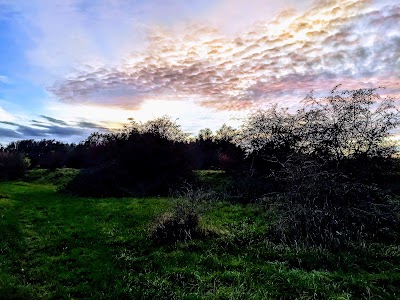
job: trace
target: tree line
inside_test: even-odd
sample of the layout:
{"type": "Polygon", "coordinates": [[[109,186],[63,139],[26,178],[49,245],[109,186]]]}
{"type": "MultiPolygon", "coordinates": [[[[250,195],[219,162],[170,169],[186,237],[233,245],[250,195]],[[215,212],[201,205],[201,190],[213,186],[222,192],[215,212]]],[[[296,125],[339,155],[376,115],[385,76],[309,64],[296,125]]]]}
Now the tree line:
{"type": "Polygon", "coordinates": [[[400,126],[400,115],[391,98],[380,98],[378,89],[339,90],[335,88],[325,97],[315,97],[312,92],[305,98],[300,109],[293,113],[276,106],[250,114],[238,130],[225,125],[214,133],[209,129],[203,129],[193,138],[184,133],[176,122],[166,116],[142,123],[131,120],[128,126],[116,133],[94,133],[79,144],[67,144],[52,140],[35,141],[29,140],[14,142],[0,150],[0,179],[13,179],[23,175],[27,168],[46,168],[53,169],[63,167],[79,168],[82,172],[66,186],[63,191],[78,195],[100,197],[117,196],[144,196],[167,195],[185,182],[194,182],[193,169],[217,169],[226,171],[232,177],[232,184],[224,190],[225,196],[244,202],[256,202],[269,207],[274,207],[281,217],[270,232],[273,237],[286,242],[296,242],[300,241],[336,246],[350,240],[364,238],[398,238],[399,223],[396,206],[388,199],[388,190],[384,187],[397,165],[398,147],[390,136],[400,126]]]}

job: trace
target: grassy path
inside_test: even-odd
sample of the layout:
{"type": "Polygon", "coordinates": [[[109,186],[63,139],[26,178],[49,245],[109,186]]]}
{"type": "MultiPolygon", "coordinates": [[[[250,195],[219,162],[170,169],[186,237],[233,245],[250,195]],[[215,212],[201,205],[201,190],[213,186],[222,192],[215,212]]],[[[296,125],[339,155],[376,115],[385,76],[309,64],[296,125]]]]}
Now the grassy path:
{"type": "Polygon", "coordinates": [[[156,213],[168,206],[167,199],[106,199],[102,200],[74,198],[56,193],[54,186],[33,184],[20,182],[0,185],[2,195],[1,202],[2,223],[5,223],[6,238],[2,242],[1,259],[10,263],[2,265],[1,282],[5,291],[1,297],[11,297],[63,298],[98,297],[98,291],[108,291],[112,285],[110,280],[114,280],[117,271],[115,264],[115,245],[127,243],[139,243],[144,239],[145,227],[156,213]]]}

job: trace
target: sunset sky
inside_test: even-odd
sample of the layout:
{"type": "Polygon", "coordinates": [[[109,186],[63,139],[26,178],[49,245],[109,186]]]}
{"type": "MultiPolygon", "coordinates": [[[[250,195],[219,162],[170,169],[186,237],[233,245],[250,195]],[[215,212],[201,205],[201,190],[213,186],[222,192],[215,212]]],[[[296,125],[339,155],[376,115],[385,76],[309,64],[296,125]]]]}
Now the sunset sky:
{"type": "Polygon", "coordinates": [[[177,121],[187,133],[197,133],[199,129],[207,127],[215,130],[225,123],[236,127],[250,111],[267,107],[274,103],[294,110],[310,90],[329,92],[337,83],[348,89],[385,86],[384,93],[400,100],[400,0],[392,0],[129,0],[0,0],[0,143],[4,144],[17,139],[55,139],[72,142],[81,141],[91,132],[120,128],[130,117],[143,121],[167,114],[177,121]]]}

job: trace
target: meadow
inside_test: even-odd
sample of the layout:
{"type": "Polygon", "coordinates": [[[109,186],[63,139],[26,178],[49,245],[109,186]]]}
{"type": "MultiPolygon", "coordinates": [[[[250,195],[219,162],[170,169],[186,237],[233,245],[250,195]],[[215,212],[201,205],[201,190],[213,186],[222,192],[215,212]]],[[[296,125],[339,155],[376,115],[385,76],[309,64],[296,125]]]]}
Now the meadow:
{"type": "MultiPolygon", "coordinates": [[[[292,246],[272,242],[265,233],[273,217],[273,212],[255,204],[243,204],[218,199],[203,201],[200,225],[207,234],[196,238],[169,243],[159,243],[149,238],[149,231],[157,216],[171,209],[175,201],[174,197],[116,198],[88,198],[73,196],[59,192],[59,188],[78,173],[73,169],[59,169],[54,171],[46,170],[31,170],[22,180],[0,182],[0,226],[2,234],[0,241],[0,299],[398,299],[400,295],[400,246],[373,242],[357,244],[338,251],[331,251],[320,247],[292,246]]],[[[225,173],[204,171],[197,174],[199,180],[205,183],[224,184],[225,173]]]]}

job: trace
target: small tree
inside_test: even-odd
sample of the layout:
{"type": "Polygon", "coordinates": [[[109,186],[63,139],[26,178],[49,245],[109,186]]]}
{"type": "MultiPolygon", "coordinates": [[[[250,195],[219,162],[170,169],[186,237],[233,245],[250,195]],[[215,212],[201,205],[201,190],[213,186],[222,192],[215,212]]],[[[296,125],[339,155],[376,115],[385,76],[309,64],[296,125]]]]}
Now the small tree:
{"type": "Polygon", "coordinates": [[[300,142],[298,146],[301,151],[308,154],[321,155],[329,159],[342,160],[363,157],[391,157],[396,151],[394,144],[387,141],[391,131],[400,125],[400,117],[399,112],[394,105],[394,100],[388,97],[381,100],[376,88],[372,89],[347,90],[341,92],[335,87],[328,97],[317,98],[311,93],[304,99],[305,107],[298,112],[297,117],[301,130],[300,142]]]}
{"type": "MultiPolygon", "coordinates": [[[[171,117],[165,115],[161,117],[151,120],[139,126],[139,131],[143,133],[149,133],[153,135],[158,136],[165,139],[176,142],[185,142],[188,135],[182,131],[181,126],[171,119],[171,117]]],[[[137,123],[134,124],[137,126],[137,123]]]]}
{"type": "Polygon", "coordinates": [[[200,130],[196,139],[199,142],[205,142],[209,141],[210,142],[212,141],[214,136],[212,130],[208,128],[205,128],[200,130]]]}
{"type": "Polygon", "coordinates": [[[260,110],[249,116],[242,127],[237,137],[236,141],[245,151],[247,155],[254,154],[269,157],[270,155],[283,149],[294,149],[298,138],[297,126],[298,126],[296,116],[288,113],[287,109],[279,109],[276,104],[267,110],[260,110]]]}
{"type": "Polygon", "coordinates": [[[399,220],[395,207],[376,184],[383,168],[396,152],[395,144],[389,141],[390,133],[400,125],[400,115],[391,98],[380,99],[376,89],[363,89],[339,92],[335,87],[327,98],[315,98],[311,92],[304,101],[304,107],[291,115],[285,110],[280,110],[275,106],[266,111],[260,111],[250,116],[242,128],[238,142],[246,151],[247,157],[251,162],[251,170],[262,183],[259,185],[265,194],[262,198],[268,203],[279,207],[280,217],[272,230],[279,239],[290,242],[301,242],[337,248],[350,241],[362,239],[396,239],[399,235],[399,220]]]}
{"type": "Polygon", "coordinates": [[[185,134],[181,131],[179,126],[168,117],[162,117],[142,124],[131,121],[131,126],[127,126],[121,133],[94,134],[80,147],[83,153],[88,153],[87,158],[90,162],[88,165],[89,169],[84,171],[66,186],[66,191],[81,195],[102,197],[131,195],[135,196],[152,195],[167,195],[169,190],[185,180],[190,180],[192,175],[191,164],[187,154],[188,145],[185,141],[185,134]]]}
{"type": "Polygon", "coordinates": [[[214,139],[217,143],[229,143],[233,142],[233,141],[237,135],[237,130],[232,127],[227,125],[224,123],[221,127],[221,128],[217,130],[215,134],[214,139]]]}
{"type": "Polygon", "coordinates": [[[268,167],[261,162],[274,162],[279,167],[284,167],[285,162],[295,154],[302,155],[308,159],[322,159],[332,162],[338,166],[345,164],[356,164],[361,161],[370,160],[388,160],[397,151],[395,143],[389,140],[391,132],[400,125],[400,115],[394,104],[393,98],[388,98],[381,99],[376,89],[366,89],[338,91],[336,86],[328,97],[316,98],[311,92],[305,99],[303,108],[292,114],[283,109],[278,109],[276,105],[265,111],[259,111],[251,115],[242,127],[236,142],[245,150],[247,156],[263,168],[268,167]]]}
{"type": "Polygon", "coordinates": [[[4,149],[0,149],[0,180],[12,180],[20,178],[24,176],[29,166],[29,161],[21,154],[16,151],[4,151],[4,149]]]}
{"type": "MultiPolygon", "coordinates": [[[[260,110],[250,115],[241,128],[236,138],[236,143],[244,150],[246,157],[245,162],[250,172],[247,174],[240,174],[241,177],[250,175],[250,177],[267,177],[270,179],[270,174],[282,168],[284,163],[289,159],[297,149],[299,137],[299,124],[297,121],[297,115],[290,114],[287,109],[280,109],[275,105],[267,110],[260,110]]],[[[265,188],[269,188],[267,184],[259,184],[261,194],[266,192],[265,188]]]]}
{"type": "Polygon", "coordinates": [[[238,131],[230,126],[223,124],[220,129],[217,130],[214,136],[214,142],[217,146],[218,158],[218,164],[219,168],[228,172],[234,172],[239,168],[242,163],[243,159],[243,150],[234,142],[238,135],[238,131]]]}

